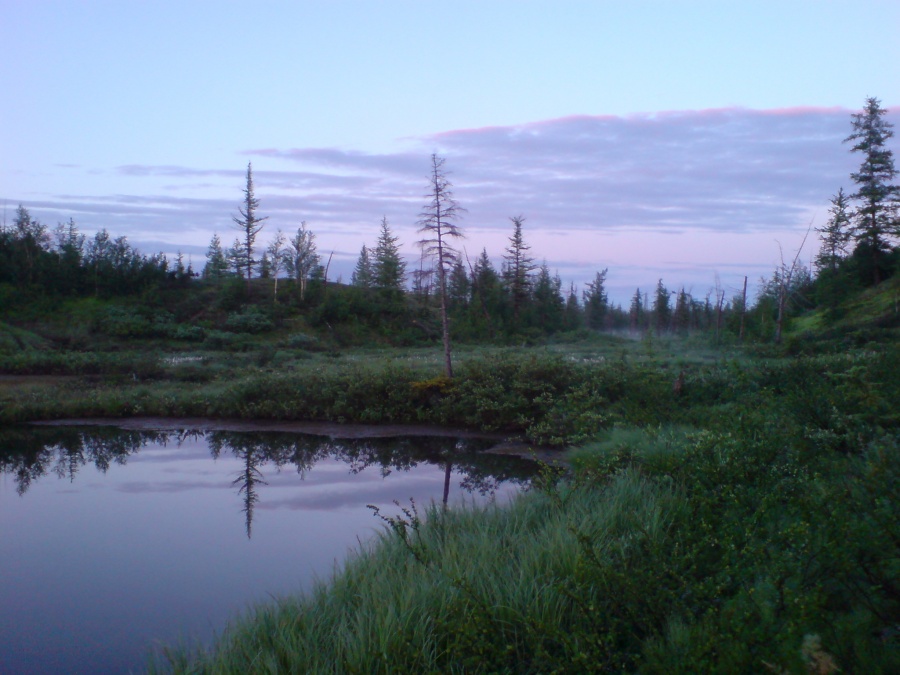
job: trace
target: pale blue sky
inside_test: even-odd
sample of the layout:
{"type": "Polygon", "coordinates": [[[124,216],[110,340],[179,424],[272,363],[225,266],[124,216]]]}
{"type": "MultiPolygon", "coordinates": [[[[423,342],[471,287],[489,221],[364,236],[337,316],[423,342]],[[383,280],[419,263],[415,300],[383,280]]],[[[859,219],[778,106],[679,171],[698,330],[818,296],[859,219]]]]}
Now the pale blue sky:
{"type": "Polygon", "coordinates": [[[797,246],[811,218],[823,223],[829,198],[858,163],[840,143],[866,96],[878,96],[887,108],[900,103],[900,1],[741,2],[257,2],[63,2],[0,0],[5,57],[0,62],[0,196],[11,211],[20,202],[50,226],[71,216],[86,233],[103,226],[147,250],[186,250],[199,262],[213,231],[230,242],[246,163],[252,159],[262,213],[270,215],[268,230],[292,230],[305,219],[346,278],[362,243],[373,244],[382,215],[387,215],[411,257],[430,152],[445,154],[459,201],[470,211],[463,223],[471,256],[485,247],[498,259],[509,235],[508,215],[524,214],[533,253],[579,285],[607,266],[614,298],[624,302],[636,286],[651,288],[658,279],[705,295],[717,274],[730,289],[747,273],[752,281],[778,261],[778,240],[787,249],[797,246]]]}

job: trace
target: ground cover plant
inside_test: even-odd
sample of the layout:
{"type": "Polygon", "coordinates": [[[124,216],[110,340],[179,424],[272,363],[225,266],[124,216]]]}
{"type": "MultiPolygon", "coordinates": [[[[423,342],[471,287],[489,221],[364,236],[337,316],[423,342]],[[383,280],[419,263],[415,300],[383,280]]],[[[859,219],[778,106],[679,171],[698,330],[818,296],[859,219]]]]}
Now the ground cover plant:
{"type": "Polygon", "coordinates": [[[460,354],[455,378],[443,377],[438,360],[416,352],[314,354],[300,359],[291,351],[274,348],[223,356],[187,352],[175,356],[142,352],[98,353],[18,353],[5,359],[5,370],[12,375],[70,376],[27,391],[8,382],[0,391],[0,423],[80,417],[161,416],[352,422],[437,424],[520,435],[538,444],[559,445],[590,437],[613,421],[662,421],[675,412],[671,381],[673,376],[665,369],[618,357],[604,360],[543,350],[478,349],[460,354]]]}
{"type": "Polygon", "coordinates": [[[663,420],[633,422],[609,403],[600,438],[569,451],[570,475],[550,471],[512,505],[448,510],[428,505],[400,504],[394,513],[379,513],[385,524],[384,534],[310,594],[264,606],[233,624],[211,652],[171,651],[156,667],[177,672],[568,672],[891,673],[900,668],[900,541],[896,523],[900,521],[900,423],[893,403],[900,392],[900,350],[890,345],[877,351],[733,364],[691,372],[663,420]]]}

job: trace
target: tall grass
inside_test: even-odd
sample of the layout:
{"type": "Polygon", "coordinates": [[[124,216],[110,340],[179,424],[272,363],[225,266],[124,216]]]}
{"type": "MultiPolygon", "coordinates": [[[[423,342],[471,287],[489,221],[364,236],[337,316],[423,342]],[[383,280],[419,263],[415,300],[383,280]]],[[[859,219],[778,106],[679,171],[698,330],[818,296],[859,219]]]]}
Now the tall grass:
{"type": "MultiPolygon", "coordinates": [[[[210,652],[173,651],[158,666],[180,672],[477,673],[702,672],[761,673],[899,672],[900,586],[898,582],[900,499],[900,437],[875,427],[867,436],[838,437],[809,425],[803,403],[786,395],[802,382],[808,391],[811,375],[801,366],[778,404],[746,408],[740,419],[720,420],[717,428],[614,429],[602,439],[571,454],[575,475],[563,482],[549,470],[530,491],[506,507],[420,510],[414,505],[381,515],[387,527],[380,537],[309,594],[263,607],[232,625],[210,652]]],[[[844,391],[833,418],[840,422],[859,402],[844,391]]]]}
{"type": "Polygon", "coordinates": [[[414,505],[395,515],[385,515],[388,526],[375,543],[362,549],[328,584],[321,584],[307,595],[263,606],[230,627],[212,653],[169,652],[170,666],[177,672],[334,672],[357,673],[420,672],[549,672],[552,663],[583,662],[597,650],[585,641],[585,627],[598,619],[593,615],[602,603],[601,590],[572,586],[585,562],[584,538],[590,538],[593,556],[634,545],[636,538],[652,549],[664,546],[671,521],[683,507],[683,501],[673,490],[655,486],[635,472],[623,472],[602,489],[569,488],[526,494],[504,509],[497,506],[446,510],[430,505],[423,514],[414,505]]]}

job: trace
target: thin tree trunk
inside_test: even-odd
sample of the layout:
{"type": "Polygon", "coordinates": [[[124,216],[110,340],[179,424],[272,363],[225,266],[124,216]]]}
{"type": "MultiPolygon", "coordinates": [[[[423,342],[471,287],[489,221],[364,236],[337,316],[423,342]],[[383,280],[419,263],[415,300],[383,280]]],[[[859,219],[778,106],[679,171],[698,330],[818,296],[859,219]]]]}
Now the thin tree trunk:
{"type": "Polygon", "coordinates": [[[749,279],[745,275],[743,286],[742,300],[740,324],[739,337],[739,341],[743,342],[744,336],[746,309],[747,283],[749,279]]]}
{"type": "Polygon", "coordinates": [[[329,254],[329,258],[324,271],[323,288],[323,300],[327,296],[328,280],[328,273],[333,256],[333,251],[329,254]]]}
{"type": "Polygon", "coordinates": [[[721,291],[721,295],[717,289],[716,295],[717,299],[716,306],[716,345],[718,346],[720,342],[722,312],[725,294],[724,290],[721,291]]]}
{"type": "Polygon", "coordinates": [[[443,341],[444,354],[445,358],[445,374],[447,378],[453,378],[451,355],[451,349],[448,314],[447,307],[447,298],[445,278],[445,272],[442,255],[442,246],[439,233],[438,256],[438,266],[439,282],[441,298],[441,310],[443,341]]]}
{"type": "Polygon", "coordinates": [[[774,340],[775,344],[780,344],[782,340],[782,333],[784,313],[787,295],[787,286],[783,283],[779,293],[778,309],[776,323],[776,328],[774,340]]]}

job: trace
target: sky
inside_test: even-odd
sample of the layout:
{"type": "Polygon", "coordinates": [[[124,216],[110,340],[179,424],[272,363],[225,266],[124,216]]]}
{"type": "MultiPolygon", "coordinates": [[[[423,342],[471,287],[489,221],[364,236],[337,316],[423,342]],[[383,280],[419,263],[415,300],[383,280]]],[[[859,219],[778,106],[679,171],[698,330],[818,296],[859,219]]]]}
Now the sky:
{"type": "MultiPolygon", "coordinates": [[[[627,304],[635,289],[652,290],[658,280],[702,298],[718,285],[732,297],[748,275],[751,287],[785,258],[792,259],[808,230],[826,223],[830,198],[841,187],[852,192],[851,174],[861,161],[842,141],[851,131],[851,116],[872,96],[880,99],[894,125],[900,123],[900,40],[900,3],[895,0],[613,1],[310,1],[276,2],[0,0],[4,56],[0,61],[0,197],[7,223],[20,203],[50,228],[71,218],[89,236],[102,227],[148,253],[181,251],[199,268],[213,233],[232,242],[248,163],[252,164],[260,215],[269,217],[258,241],[263,247],[279,228],[290,235],[303,220],[315,234],[320,254],[334,254],[329,276],[347,281],[362,245],[374,245],[382,217],[386,217],[411,265],[418,265],[416,220],[424,204],[431,153],[444,157],[456,200],[464,208],[462,249],[473,259],[485,248],[498,266],[512,233],[511,216],[525,216],[524,235],[533,256],[580,290],[603,268],[612,301],[627,304]]],[[[814,230],[800,255],[808,261],[817,248],[814,230]]]]}

